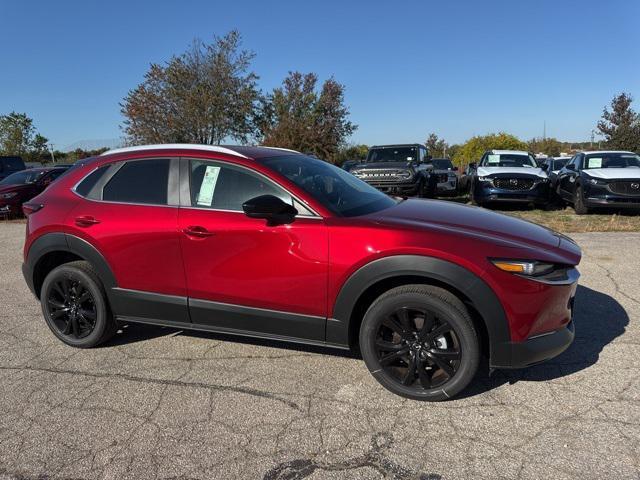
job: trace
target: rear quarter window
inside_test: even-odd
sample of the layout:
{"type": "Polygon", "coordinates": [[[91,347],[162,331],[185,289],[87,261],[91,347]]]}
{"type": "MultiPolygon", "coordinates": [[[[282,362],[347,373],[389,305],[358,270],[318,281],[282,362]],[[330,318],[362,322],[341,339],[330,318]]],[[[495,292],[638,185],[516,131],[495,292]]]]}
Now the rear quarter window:
{"type": "Polygon", "coordinates": [[[76,193],[84,197],[88,196],[93,188],[106,172],[109,169],[110,165],[105,165],[95,170],[87,176],[79,183],[75,189],[76,193]]]}
{"type": "Polygon", "coordinates": [[[105,185],[103,189],[102,200],[116,202],[156,205],[168,205],[168,181],[170,165],[170,159],[150,159],[146,160],[129,161],[124,164],[105,185]]]}

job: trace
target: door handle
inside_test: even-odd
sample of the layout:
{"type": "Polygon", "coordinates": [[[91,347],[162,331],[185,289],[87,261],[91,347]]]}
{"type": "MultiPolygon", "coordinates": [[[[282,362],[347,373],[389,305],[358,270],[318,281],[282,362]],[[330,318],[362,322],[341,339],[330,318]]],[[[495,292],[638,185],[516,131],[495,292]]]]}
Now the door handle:
{"type": "Polygon", "coordinates": [[[206,238],[214,235],[214,233],[201,226],[189,226],[183,229],[183,233],[188,236],[199,238],[206,238]]]}
{"type": "Polygon", "coordinates": [[[88,227],[100,223],[100,221],[96,219],[92,216],[87,215],[85,216],[80,216],[75,218],[75,223],[77,226],[84,227],[88,227]]]}

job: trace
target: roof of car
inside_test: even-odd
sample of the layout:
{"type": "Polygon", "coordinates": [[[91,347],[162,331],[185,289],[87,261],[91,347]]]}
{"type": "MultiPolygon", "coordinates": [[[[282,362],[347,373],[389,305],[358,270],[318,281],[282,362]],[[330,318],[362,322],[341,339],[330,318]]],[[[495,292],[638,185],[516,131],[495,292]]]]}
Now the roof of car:
{"type": "Polygon", "coordinates": [[[257,146],[235,146],[231,145],[227,146],[194,144],[152,144],[150,145],[143,145],[119,148],[106,151],[100,156],[124,153],[154,150],[167,150],[171,149],[209,151],[209,152],[224,153],[224,154],[256,159],[282,154],[283,152],[296,153],[300,153],[292,150],[273,147],[257,146]]]}
{"type": "Polygon", "coordinates": [[[35,171],[38,172],[42,171],[43,172],[49,172],[53,170],[60,169],[66,169],[69,167],[52,166],[48,166],[46,167],[40,167],[28,168],[27,170],[31,172],[35,171]]]}
{"type": "Polygon", "coordinates": [[[408,143],[404,144],[398,144],[378,145],[374,145],[370,147],[370,149],[379,148],[385,148],[406,147],[424,147],[424,145],[417,143],[408,143]]]}
{"type": "Polygon", "coordinates": [[[490,150],[486,153],[497,154],[510,154],[525,155],[529,156],[529,152],[525,151],[511,150],[490,150]]]}
{"type": "Polygon", "coordinates": [[[583,151],[579,153],[590,155],[591,154],[602,154],[619,153],[635,155],[635,153],[630,151],[614,150],[599,150],[595,151],[583,151]]]}

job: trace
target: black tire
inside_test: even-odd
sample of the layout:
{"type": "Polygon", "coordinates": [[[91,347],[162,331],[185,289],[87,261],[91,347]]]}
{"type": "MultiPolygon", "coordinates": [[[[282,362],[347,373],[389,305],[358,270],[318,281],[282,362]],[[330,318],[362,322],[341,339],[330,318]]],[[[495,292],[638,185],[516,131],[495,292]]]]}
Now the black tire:
{"type": "Polygon", "coordinates": [[[440,401],[452,398],[468,386],[477,371],[480,355],[480,348],[478,336],[468,312],[463,303],[455,296],[442,288],[426,285],[408,285],[391,289],[374,301],[365,314],[360,330],[359,345],[365,363],[376,380],[389,391],[407,398],[426,401],[440,401]]]}
{"type": "Polygon", "coordinates": [[[582,186],[578,185],[575,190],[573,204],[576,215],[584,215],[589,213],[589,208],[585,206],[584,200],[584,196],[582,186]]]}
{"type": "Polygon", "coordinates": [[[117,327],[107,301],[104,289],[97,274],[90,264],[84,261],[76,261],[59,266],[50,272],[46,277],[43,283],[40,296],[42,309],[46,323],[56,337],[68,345],[78,348],[91,348],[108,340],[116,333],[117,327]]]}

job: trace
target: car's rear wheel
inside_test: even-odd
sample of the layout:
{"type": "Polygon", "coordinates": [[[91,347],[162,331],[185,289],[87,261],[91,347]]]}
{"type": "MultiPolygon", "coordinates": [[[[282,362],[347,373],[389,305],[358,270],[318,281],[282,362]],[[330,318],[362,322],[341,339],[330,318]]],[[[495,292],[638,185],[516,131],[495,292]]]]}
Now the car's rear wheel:
{"type": "Polygon", "coordinates": [[[574,203],[573,201],[575,213],[580,215],[589,214],[589,208],[585,204],[583,191],[582,187],[578,185],[575,190],[574,203]]]}
{"type": "Polygon", "coordinates": [[[480,353],[478,336],[468,312],[463,303],[447,290],[429,285],[409,285],[392,289],[379,297],[366,312],[360,331],[360,347],[364,361],[375,379],[388,390],[399,395],[417,400],[438,401],[451,398],[468,386],[477,371],[480,353]]]}
{"type": "Polygon", "coordinates": [[[89,348],[97,345],[111,338],[116,331],[116,324],[108,306],[103,287],[97,275],[89,263],[82,261],[62,265],[52,270],[46,277],[43,283],[40,296],[42,309],[45,320],[54,335],[67,344],[79,348],[89,348]]]}

